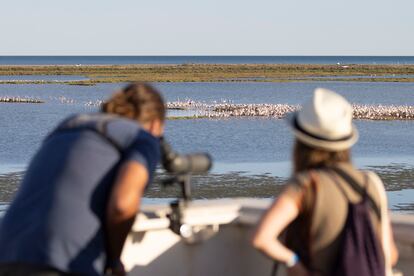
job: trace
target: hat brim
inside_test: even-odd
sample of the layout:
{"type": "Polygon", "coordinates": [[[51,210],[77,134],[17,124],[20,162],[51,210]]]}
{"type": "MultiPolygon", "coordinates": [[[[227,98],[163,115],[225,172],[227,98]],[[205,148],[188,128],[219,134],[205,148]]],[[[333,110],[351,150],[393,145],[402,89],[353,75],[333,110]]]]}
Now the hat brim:
{"type": "Polygon", "coordinates": [[[339,151],[348,149],[352,147],[357,141],[359,137],[358,131],[354,125],[352,125],[352,132],[350,136],[344,139],[336,140],[334,141],[313,136],[309,134],[298,128],[296,123],[297,117],[298,112],[293,112],[287,115],[286,120],[290,126],[296,138],[305,144],[313,147],[322,149],[330,151],[339,151]]]}

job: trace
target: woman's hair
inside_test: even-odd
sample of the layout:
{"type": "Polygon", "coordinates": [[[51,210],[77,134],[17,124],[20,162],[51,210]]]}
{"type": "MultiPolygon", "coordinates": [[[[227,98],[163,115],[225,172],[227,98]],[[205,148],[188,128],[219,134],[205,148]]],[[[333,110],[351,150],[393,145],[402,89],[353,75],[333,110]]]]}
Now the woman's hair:
{"type": "Polygon", "coordinates": [[[164,102],[159,92],[151,85],[144,83],[133,83],[113,95],[110,99],[102,104],[101,111],[105,113],[115,114],[124,117],[143,123],[149,122],[158,119],[163,122],[165,119],[166,112],[164,102]]]}
{"type": "Polygon", "coordinates": [[[326,167],[332,166],[339,162],[350,162],[350,150],[348,149],[340,151],[329,151],[312,147],[307,145],[296,139],[294,147],[293,155],[294,171],[296,173],[311,169],[326,167]]]}

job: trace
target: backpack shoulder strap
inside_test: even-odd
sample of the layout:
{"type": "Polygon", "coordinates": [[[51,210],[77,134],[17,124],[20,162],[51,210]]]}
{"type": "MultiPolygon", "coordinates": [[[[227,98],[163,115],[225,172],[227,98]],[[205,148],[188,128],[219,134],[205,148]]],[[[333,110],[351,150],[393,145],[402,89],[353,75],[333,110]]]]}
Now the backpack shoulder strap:
{"type": "Polygon", "coordinates": [[[348,195],[341,184],[338,180],[339,176],[335,173],[333,172],[328,172],[331,178],[343,195],[348,202],[350,202],[349,196],[348,195]]]}
{"type": "Polygon", "coordinates": [[[361,187],[355,179],[354,177],[353,177],[342,169],[338,167],[332,167],[331,169],[336,173],[348,183],[352,189],[353,189],[358,193],[363,196],[366,196],[367,200],[377,217],[381,220],[381,211],[379,207],[372,198],[367,192],[368,178],[368,177],[365,173],[365,187],[361,187]]]}
{"type": "Polygon", "coordinates": [[[116,120],[117,116],[109,115],[101,116],[103,117],[96,121],[95,127],[90,126],[86,125],[82,125],[83,122],[90,120],[90,115],[81,115],[75,116],[66,120],[51,133],[47,136],[46,140],[47,139],[55,135],[60,133],[76,131],[83,130],[87,130],[92,131],[97,134],[101,137],[111,145],[123,156],[124,151],[122,146],[116,141],[110,137],[107,133],[107,125],[112,121],[116,120]]]}
{"type": "Polygon", "coordinates": [[[110,122],[115,120],[117,118],[113,117],[106,117],[106,118],[98,122],[97,125],[96,129],[92,129],[107,141],[122,155],[124,154],[124,150],[120,144],[114,139],[108,135],[107,131],[107,127],[110,122]]]}

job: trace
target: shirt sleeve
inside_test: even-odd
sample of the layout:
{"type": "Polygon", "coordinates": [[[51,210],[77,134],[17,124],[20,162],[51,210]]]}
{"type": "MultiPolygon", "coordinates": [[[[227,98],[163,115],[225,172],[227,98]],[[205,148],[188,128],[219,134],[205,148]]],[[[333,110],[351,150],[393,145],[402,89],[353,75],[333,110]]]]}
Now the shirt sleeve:
{"type": "Polygon", "coordinates": [[[147,169],[149,176],[149,180],[148,184],[152,181],[156,168],[161,156],[159,139],[145,131],[141,130],[137,135],[134,141],[129,148],[124,158],[125,162],[131,161],[135,161],[143,165],[147,169]]]}

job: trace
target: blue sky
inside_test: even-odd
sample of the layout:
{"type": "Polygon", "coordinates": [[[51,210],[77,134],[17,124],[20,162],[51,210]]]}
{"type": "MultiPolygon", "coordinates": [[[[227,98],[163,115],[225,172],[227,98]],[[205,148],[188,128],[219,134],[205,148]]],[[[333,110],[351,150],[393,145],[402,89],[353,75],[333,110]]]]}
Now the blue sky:
{"type": "Polygon", "coordinates": [[[282,0],[220,0],[146,0],[82,0],[59,1],[53,0],[3,0],[0,6],[0,24],[1,28],[0,55],[414,55],[414,1],[410,0],[282,0]]]}

